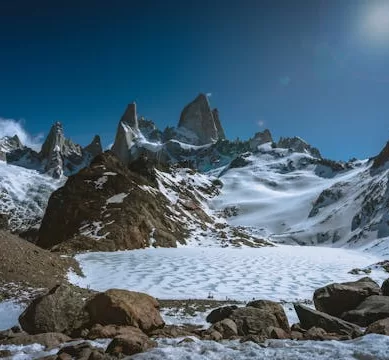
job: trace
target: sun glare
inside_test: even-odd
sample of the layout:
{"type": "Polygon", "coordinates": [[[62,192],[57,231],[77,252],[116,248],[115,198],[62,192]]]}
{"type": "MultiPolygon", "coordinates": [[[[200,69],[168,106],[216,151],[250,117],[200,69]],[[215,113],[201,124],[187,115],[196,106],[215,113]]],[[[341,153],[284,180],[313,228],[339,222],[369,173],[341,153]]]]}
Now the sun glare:
{"type": "Polygon", "coordinates": [[[362,17],[361,22],[361,27],[363,38],[370,42],[377,44],[389,46],[389,1],[381,1],[377,2],[371,1],[367,6],[362,17]]]}

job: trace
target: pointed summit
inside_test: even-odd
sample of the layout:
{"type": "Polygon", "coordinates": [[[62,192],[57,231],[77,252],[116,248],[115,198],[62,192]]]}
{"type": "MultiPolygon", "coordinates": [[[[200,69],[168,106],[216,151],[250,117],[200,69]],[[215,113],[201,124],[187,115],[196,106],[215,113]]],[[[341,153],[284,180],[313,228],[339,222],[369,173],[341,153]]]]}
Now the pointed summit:
{"type": "Polygon", "coordinates": [[[372,168],[378,168],[382,166],[387,162],[389,161],[389,140],[382,150],[375,158],[373,164],[372,168]]]}
{"type": "Polygon", "coordinates": [[[212,111],[209,102],[208,97],[202,93],[196,97],[196,99],[186,106],[181,113],[178,129],[182,131],[183,129],[188,130],[196,137],[197,143],[196,145],[208,144],[216,141],[220,138],[224,138],[224,131],[221,125],[217,110],[212,111]]]}
{"type": "Polygon", "coordinates": [[[83,149],[83,151],[89,153],[91,156],[93,158],[102,153],[103,151],[101,143],[101,140],[99,135],[95,135],[91,143],[83,149]]]}
{"type": "Polygon", "coordinates": [[[134,102],[129,104],[119,123],[116,135],[114,144],[111,150],[126,166],[129,162],[130,156],[130,148],[134,145],[134,141],[139,135],[139,128],[136,109],[136,103],[134,102]]]}

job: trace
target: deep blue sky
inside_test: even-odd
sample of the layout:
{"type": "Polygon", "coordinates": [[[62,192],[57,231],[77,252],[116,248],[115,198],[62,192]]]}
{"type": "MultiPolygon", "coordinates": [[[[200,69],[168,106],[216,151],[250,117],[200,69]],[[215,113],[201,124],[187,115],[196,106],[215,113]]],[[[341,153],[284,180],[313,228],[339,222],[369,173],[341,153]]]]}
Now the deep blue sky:
{"type": "Polygon", "coordinates": [[[96,132],[100,134],[105,145],[112,142],[118,121],[128,102],[137,100],[139,113],[154,120],[160,128],[177,124],[181,109],[200,92],[212,93],[210,100],[213,106],[218,107],[228,137],[246,139],[264,128],[269,128],[275,137],[299,135],[319,148],[326,157],[345,160],[353,156],[363,158],[377,154],[389,138],[389,11],[388,0],[327,0],[211,1],[131,1],[101,0],[65,1],[0,1],[0,118],[25,119],[25,127],[32,133],[47,132],[54,121],[62,121],[67,135],[85,146],[96,132]]]}

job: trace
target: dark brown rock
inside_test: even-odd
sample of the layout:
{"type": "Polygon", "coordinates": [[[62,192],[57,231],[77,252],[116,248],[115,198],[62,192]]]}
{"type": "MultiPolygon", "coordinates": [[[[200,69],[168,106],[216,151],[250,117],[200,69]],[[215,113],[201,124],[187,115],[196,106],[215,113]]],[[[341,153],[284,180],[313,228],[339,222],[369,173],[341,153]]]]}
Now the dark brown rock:
{"type": "Polygon", "coordinates": [[[359,325],[360,326],[365,327],[379,320],[384,319],[389,317],[389,296],[381,296],[375,295],[367,298],[355,309],[342,314],[342,319],[359,325]]]}
{"type": "Polygon", "coordinates": [[[172,338],[187,337],[191,336],[200,337],[202,332],[201,326],[191,325],[165,325],[163,328],[157,329],[148,334],[150,337],[159,338],[172,338]]]}
{"type": "Polygon", "coordinates": [[[275,327],[282,328],[284,324],[280,324],[274,313],[268,312],[268,310],[251,307],[246,307],[242,308],[239,308],[233,312],[230,318],[236,323],[239,336],[254,335],[259,335],[266,338],[269,338],[268,328],[275,327]]]}
{"type": "Polygon", "coordinates": [[[12,354],[11,351],[7,350],[0,350],[0,358],[6,358],[11,357],[12,354]]]}
{"type": "Polygon", "coordinates": [[[330,333],[335,333],[343,335],[348,335],[353,338],[363,335],[358,326],[322,312],[315,310],[300,304],[295,304],[294,306],[297,314],[300,321],[301,327],[307,330],[313,327],[321,328],[330,333]]]}
{"type": "Polygon", "coordinates": [[[317,310],[324,312],[333,316],[339,317],[342,313],[356,308],[363,300],[372,295],[376,295],[380,294],[380,288],[378,284],[368,277],[365,277],[354,282],[338,283],[331,284],[316,290],[314,293],[313,299],[317,310]]]}
{"type": "Polygon", "coordinates": [[[109,357],[104,354],[103,350],[93,347],[90,343],[86,342],[81,343],[76,345],[72,345],[61,348],[57,354],[57,360],[77,359],[78,360],[94,360],[92,359],[98,360],[109,359],[109,357]]]}
{"type": "Polygon", "coordinates": [[[269,313],[273,314],[276,318],[278,322],[279,326],[278,327],[282,329],[286,332],[289,332],[289,323],[283,307],[279,303],[267,300],[254,300],[256,301],[249,302],[246,307],[252,307],[266,311],[269,313]]]}
{"type": "Polygon", "coordinates": [[[151,233],[155,241],[154,245],[164,247],[176,247],[176,241],[185,241],[186,232],[185,225],[173,219],[172,203],[159,191],[154,182],[127,168],[109,151],[96,157],[89,168],[85,168],[75,175],[70,177],[64,186],[52,194],[39,231],[39,239],[36,245],[46,248],[71,252],[91,250],[98,251],[109,251],[144,248],[151,245],[151,233]]]}
{"type": "Polygon", "coordinates": [[[221,321],[229,317],[233,312],[235,310],[238,308],[235,304],[230,306],[225,306],[214,310],[206,317],[206,321],[213,324],[214,323],[221,321]]]}
{"type": "Polygon", "coordinates": [[[124,335],[116,337],[112,341],[108,346],[106,353],[116,356],[125,355],[132,355],[146,351],[149,349],[157,346],[157,343],[155,341],[151,340],[144,334],[138,333],[139,334],[128,335],[124,335]]]}
{"type": "Polygon", "coordinates": [[[389,318],[385,318],[377,321],[373,323],[368,326],[365,332],[365,334],[369,334],[373,333],[376,334],[380,334],[389,336],[389,318]]]}
{"type": "Polygon", "coordinates": [[[88,314],[84,312],[85,301],[93,294],[89,291],[65,284],[61,284],[56,286],[46,294],[35,299],[19,317],[19,321],[23,329],[30,334],[36,334],[52,332],[57,333],[62,333],[70,335],[89,321],[88,314]]]}
{"type": "Polygon", "coordinates": [[[162,328],[164,324],[159,311],[159,304],[156,299],[146,294],[124,290],[112,289],[98,294],[88,301],[85,308],[89,314],[91,324],[127,326],[132,326],[137,327],[146,333],[149,333],[155,329],[162,328]]]}

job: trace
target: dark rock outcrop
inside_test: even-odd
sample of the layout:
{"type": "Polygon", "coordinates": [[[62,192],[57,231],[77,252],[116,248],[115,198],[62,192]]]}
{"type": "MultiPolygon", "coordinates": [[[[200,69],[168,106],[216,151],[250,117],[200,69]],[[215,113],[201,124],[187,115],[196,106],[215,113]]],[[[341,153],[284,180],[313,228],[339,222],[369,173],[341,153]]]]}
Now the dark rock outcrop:
{"type": "Polygon", "coordinates": [[[381,296],[375,295],[367,298],[354,310],[349,311],[342,314],[342,319],[359,325],[365,327],[379,320],[384,319],[389,317],[389,296],[381,296]]]}
{"type": "Polygon", "coordinates": [[[303,153],[307,153],[311,155],[316,158],[321,158],[321,154],[317,148],[313,147],[307,143],[302,139],[300,137],[286,138],[282,138],[282,136],[277,144],[277,147],[282,148],[290,149],[297,152],[303,153]]]}
{"type": "MultiPolygon", "coordinates": [[[[200,145],[212,143],[225,137],[224,134],[217,111],[212,111],[207,96],[204,94],[199,94],[194,101],[193,101],[184,108],[181,114],[178,126],[178,130],[183,131],[188,131],[193,134],[195,138],[190,143],[194,145],[200,145]]],[[[190,138],[189,133],[187,138],[190,138]]]]}
{"type": "Polygon", "coordinates": [[[125,165],[129,165],[128,164],[131,158],[131,150],[130,150],[135,143],[135,139],[139,136],[139,132],[138,119],[137,117],[136,102],[129,104],[119,123],[114,143],[111,150],[125,165]]]}
{"type": "Polygon", "coordinates": [[[164,323],[159,312],[159,304],[156,299],[146,294],[116,289],[112,289],[98,294],[88,301],[85,308],[89,315],[91,324],[109,325],[130,326],[136,327],[146,333],[150,333],[152,331],[163,327],[164,323]]]}
{"type": "Polygon", "coordinates": [[[383,149],[379,154],[379,155],[375,157],[373,163],[372,167],[376,169],[384,165],[389,159],[389,140],[383,149]]]}
{"type": "Polygon", "coordinates": [[[103,152],[102,146],[101,144],[101,140],[99,135],[95,135],[95,136],[90,144],[84,148],[83,147],[83,152],[90,154],[90,156],[92,159],[103,152]]]}
{"type": "Polygon", "coordinates": [[[356,308],[363,300],[372,295],[380,295],[380,288],[378,284],[368,277],[365,277],[358,280],[358,281],[342,283],[334,283],[318,289],[314,293],[313,299],[316,309],[322,312],[338,317],[343,313],[356,308]]]}
{"type": "Polygon", "coordinates": [[[257,132],[252,139],[249,140],[251,151],[257,151],[258,146],[262,145],[269,142],[273,143],[273,139],[271,134],[269,130],[267,129],[266,129],[262,132],[257,132]]]}
{"type": "Polygon", "coordinates": [[[64,334],[60,333],[54,333],[50,332],[48,333],[44,333],[31,335],[24,333],[20,333],[2,340],[0,340],[0,345],[25,345],[40,344],[47,348],[53,348],[58,346],[66,342],[71,341],[70,337],[64,334]]]}
{"type": "Polygon", "coordinates": [[[301,327],[306,330],[316,327],[321,328],[330,333],[334,333],[351,336],[352,338],[357,337],[362,335],[362,333],[357,325],[350,323],[338,318],[316,310],[310,308],[300,304],[295,304],[294,307],[300,321],[301,327]]]}
{"type": "Polygon", "coordinates": [[[206,317],[206,321],[213,324],[221,321],[229,317],[233,312],[235,310],[238,308],[236,305],[230,305],[232,306],[227,306],[215,309],[206,317]]]}
{"type": "Polygon", "coordinates": [[[62,250],[85,250],[110,251],[143,248],[151,245],[150,241],[151,237],[157,246],[170,247],[176,247],[176,241],[184,241],[185,229],[183,224],[174,220],[172,215],[171,204],[155,185],[156,181],[152,171],[147,173],[151,178],[147,178],[127,168],[110,151],[96,157],[89,168],[85,168],[75,175],[69,178],[65,186],[53,193],[51,197],[39,231],[39,238],[37,245],[48,249],[60,244],[62,250]]]}

